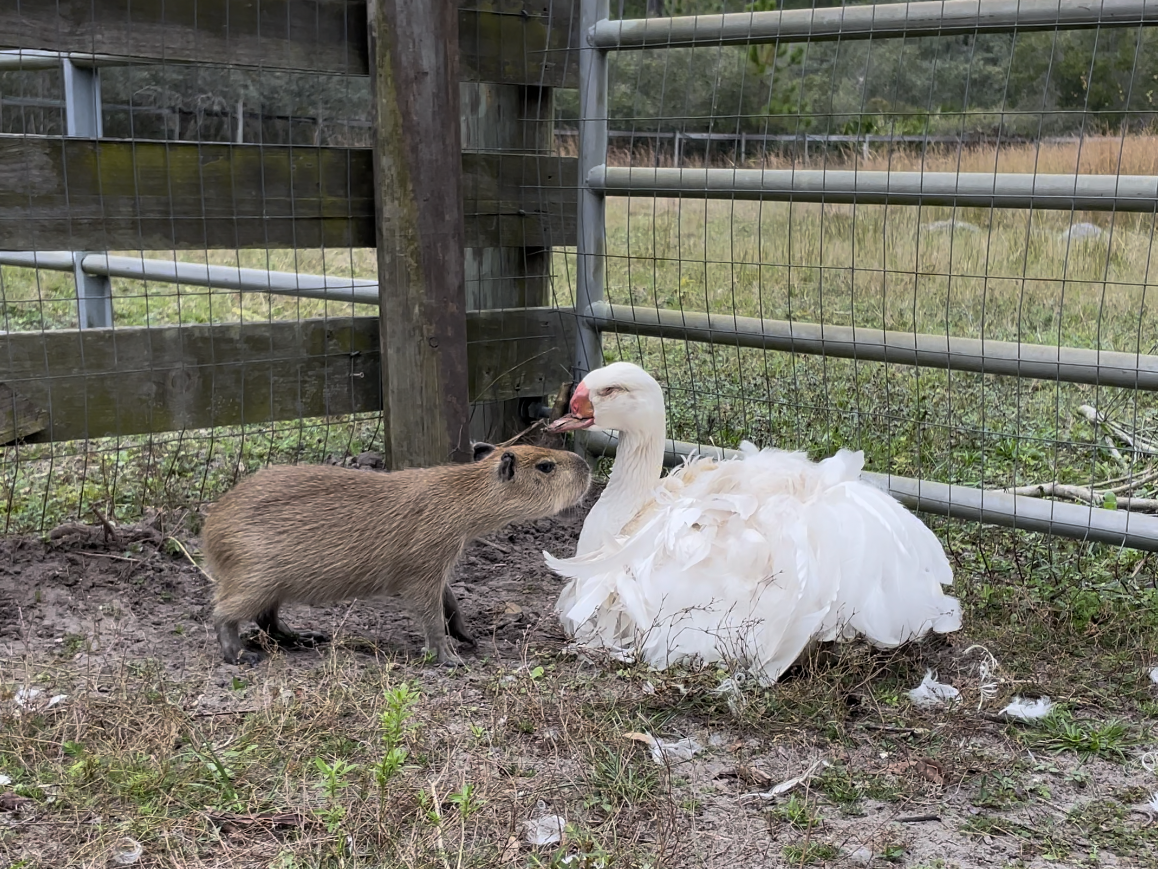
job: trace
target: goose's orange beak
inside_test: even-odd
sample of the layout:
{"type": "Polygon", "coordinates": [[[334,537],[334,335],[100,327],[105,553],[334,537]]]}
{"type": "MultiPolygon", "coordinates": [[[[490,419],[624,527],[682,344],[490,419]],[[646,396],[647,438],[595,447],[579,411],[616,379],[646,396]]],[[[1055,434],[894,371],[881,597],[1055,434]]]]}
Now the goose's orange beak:
{"type": "Polygon", "coordinates": [[[562,432],[589,428],[595,423],[594,410],[587,387],[581,382],[575,389],[570,402],[570,413],[561,417],[550,424],[546,430],[553,432],[562,432]]]}

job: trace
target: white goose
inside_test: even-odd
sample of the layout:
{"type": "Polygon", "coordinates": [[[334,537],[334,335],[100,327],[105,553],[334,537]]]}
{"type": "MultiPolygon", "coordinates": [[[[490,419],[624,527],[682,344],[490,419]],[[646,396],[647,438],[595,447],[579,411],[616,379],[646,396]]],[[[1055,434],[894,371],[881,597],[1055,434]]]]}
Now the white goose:
{"type": "Polygon", "coordinates": [[[551,570],[569,579],[555,608],[566,632],[579,643],[630,654],[660,669],[678,662],[737,664],[762,682],[774,682],[812,642],[862,636],[878,647],[894,647],[931,631],[946,633],[961,627],[960,604],[941,590],[952,583],[952,572],[940,542],[929,529],[888,494],[860,479],[864,453],[843,451],[817,464],[801,453],[757,448],[744,441],[741,460],[692,459],[661,480],[666,423],[663,395],[657,381],[633,363],[618,362],[589,373],[574,391],[569,413],[550,426],[555,432],[589,428],[619,430],[617,455],[608,484],[585,521],[574,558],[560,559],[544,553],[551,570]]]}

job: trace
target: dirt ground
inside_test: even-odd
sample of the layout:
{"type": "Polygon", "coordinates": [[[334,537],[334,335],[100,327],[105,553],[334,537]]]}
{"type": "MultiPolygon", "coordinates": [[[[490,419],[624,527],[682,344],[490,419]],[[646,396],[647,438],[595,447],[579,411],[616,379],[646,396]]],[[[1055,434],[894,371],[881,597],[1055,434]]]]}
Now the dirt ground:
{"type": "MultiPolygon", "coordinates": [[[[471,783],[483,807],[469,817],[462,802],[444,803],[439,818],[459,810],[463,824],[436,824],[437,842],[410,833],[411,849],[381,844],[383,834],[347,832],[345,857],[333,857],[334,825],[315,833],[238,829],[211,823],[199,805],[150,827],[124,791],[103,810],[80,795],[6,812],[0,796],[0,866],[106,866],[126,831],[143,846],[140,866],[615,865],[738,867],[820,864],[932,867],[1156,866],[1158,842],[1147,815],[1134,809],[1158,784],[1144,763],[1149,734],[1121,760],[1030,750],[994,714],[997,702],[978,712],[979,660],[966,628],[961,635],[885,656],[854,647],[832,664],[816,663],[767,692],[720,694],[718,677],[651,673],[562,654],[566,641],[551,611],[562,584],[543,564],[542,550],[571,555],[584,513],[517,526],[470,545],[453,586],[479,648],[465,653],[466,669],[449,673],[419,660],[421,636],[410,616],[391,600],[284,610],[288,624],[334,632],[334,646],[278,654],[254,670],[222,664],[210,622],[210,582],[154,522],[129,527],[65,526],[40,539],[0,540],[0,721],[13,728],[9,750],[35,753],[39,759],[0,757],[7,778],[47,793],[66,793],[66,781],[50,782],[60,750],[30,747],[35,740],[96,739],[92,730],[120,715],[131,725],[137,693],[161,685],[160,717],[175,716],[176,727],[231,729],[246,716],[278,724],[284,737],[302,725],[342,732],[352,757],[374,744],[372,720],[355,687],[408,678],[421,685],[425,764],[407,775],[418,791],[471,783]],[[893,672],[912,683],[928,667],[963,690],[961,705],[924,711],[877,689],[893,672]],[[654,765],[645,746],[623,734],[649,729],[663,739],[695,738],[704,748],[690,760],[654,765]],[[537,848],[521,842],[521,822],[547,810],[564,816],[574,829],[562,844],[537,848]],[[66,698],[54,709],[12,717],[20,688],[33,685],[66,698]],[[783,795],[748,796],[811,770],[814,776],[783,795]],[[828,702],[841,704],[838,726],[824,722],[828,702]],[[848,669],[864,675],[850,688],[848,669]]],[[[285,790],[238,804],[242,810],[323,810],[324,801],[301,783],[309,774],[290,763],[282,774],[285,790]]],[[[1015,673],[1000,690],[1034,690],[1034,673],[1015,673]]],[[[197,553],[196,536],[174,533],[190,553],[197,553]]],[[[117,745],[129,746],[137,736],[122,734],[117,745]]]]}

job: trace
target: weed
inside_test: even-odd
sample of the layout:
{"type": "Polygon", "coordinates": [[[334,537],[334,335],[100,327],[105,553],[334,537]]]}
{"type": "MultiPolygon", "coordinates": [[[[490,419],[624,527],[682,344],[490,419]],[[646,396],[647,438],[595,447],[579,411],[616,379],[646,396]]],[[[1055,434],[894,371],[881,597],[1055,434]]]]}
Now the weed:
{"type": "Polygon", "coordinates": [[[799,866],[810,865],[836,859],[840,856],[840,849],[831,844],[807,842],[802,844],[793,844],[784,846],[782,853],[790,864],[799,866]]]}
{"type": "Polygon", "coordinates": [[[456,806],[464,820],[480,810],[485,802],[476,796],[476,787],[470,783],[464,783],[459,791],[450,794],[447,798],[450,803],[456,806]]]}
{"type": "Polygon", "coordinates": [[[331,801],[335,800],[341,791],[350,785],[348,778],[359,769],[356,765],[342,759],[335,759],[331,764],[320,758],[315,758],[314,763],[323,777],[321,789],[325,797],[331,801]]]}
{"type": "Polygon", "coordinates": [[[634,753],[626,753],[610,746],[602,745],[594,748],[589,777],[590,795],[586,801],[587,806],[600,808],[609,814],[622,806],[642,804],[653,800],[661,793],[661,785],[656,766],[649,761],[641,762],[634,753]]]}
{"type": "Polygon", "coordinates": [[[821,818],[813,810],[808,801],[794,794],[781,805],[775,808],[772,812],[773,817],[779,818],[795,828],[805,832],[821,825],[821,818]]]}
{"type": "Polygon", "coordinates": [[[1125,761],[1125,750],[1136,741],[1132,736],[1129,726],[1125,722],[1117,720],[1100,723],[1074,719],[1066,710],[1058,710],[1043,719],[1039,728],[1021,731],[1021,738],[1028,744],[1059,752],[1074,752],[1084,757],[1097,756],[1120,761],[1125,761]]]}

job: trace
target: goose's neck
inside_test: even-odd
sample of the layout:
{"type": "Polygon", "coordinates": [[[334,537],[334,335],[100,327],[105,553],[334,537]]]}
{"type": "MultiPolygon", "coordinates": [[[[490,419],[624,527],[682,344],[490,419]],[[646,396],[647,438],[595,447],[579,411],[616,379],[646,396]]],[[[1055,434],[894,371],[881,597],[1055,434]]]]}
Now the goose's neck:
{"type": "Polygon", "coordinates": [[[645,429],[619,432],[616,456],[608,484],[586,519],[577,548],[577,555],[581,555],[614,541],[615,536],[654,498],[656,487],[662,476],[664,449],[664,423],[662,419],[657,424],[645,429]]]}

